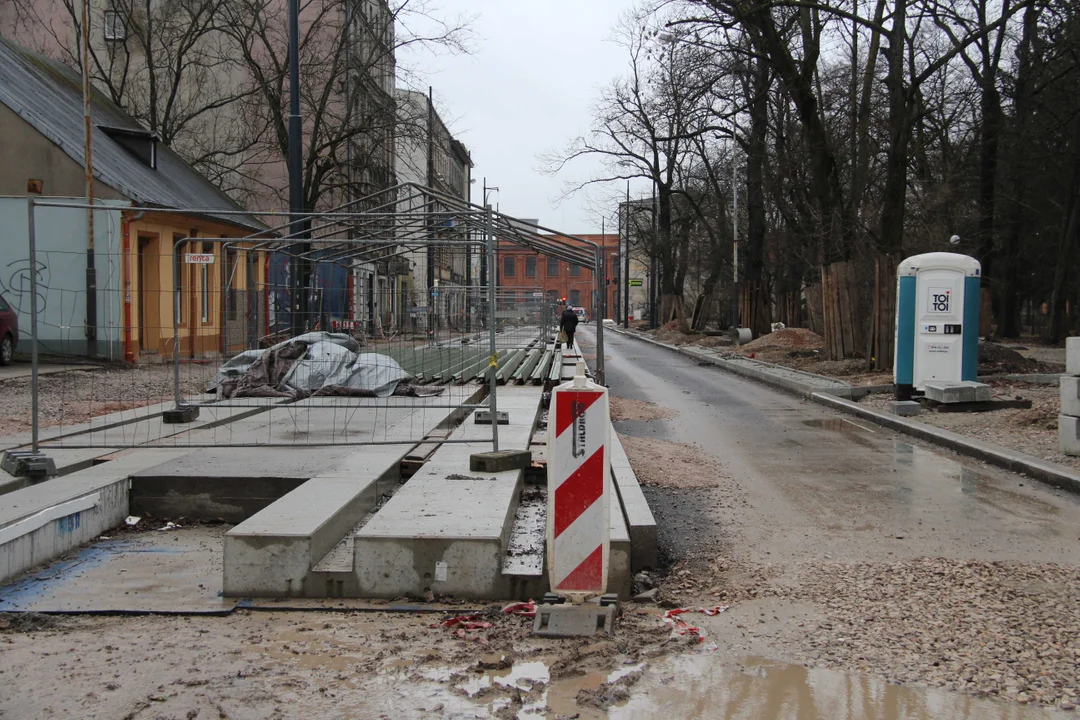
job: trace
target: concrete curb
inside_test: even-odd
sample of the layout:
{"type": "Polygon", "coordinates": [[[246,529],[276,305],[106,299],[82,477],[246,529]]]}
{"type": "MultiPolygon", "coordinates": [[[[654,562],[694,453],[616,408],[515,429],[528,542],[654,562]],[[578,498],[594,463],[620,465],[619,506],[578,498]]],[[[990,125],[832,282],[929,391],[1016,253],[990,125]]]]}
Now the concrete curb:
{"type": "Polygon", "coordinates": [[[1080,494],[1080,472],[1023,453],[1012,451],[997,445],[969,438],[945,429],[870,409],[826,393],[815,393],[811,398],[816,402],[885,427],[955,451],[961,454],[978,459],[1014,472],[1024,474],[1059,488],[1080,494]]]}
{"type": "MultiPolygon", "coordinates": [[[[837,394],[805,385],[790,379],[773,376],[769,372],[744,367],[715,358],[711,358],[631,333],[616,329],[619,333],[678,353],[690,358],[706,361],[720,368],[789,392],[817,403],[933,444],[1014,472],[1020,473],[1076,494],[1080,494],[1080,473],[1066,467],[996,445],[969,438],[938,427],[867,408],[837,394]]],[[[862,397],[853,385],[855,399],[862,397]]]]}
{"type": "MultiPolygon", "coordinates": [[[[670,345],[637,334],[618,329],[615,332],[674,352],[699,362],[706,362],[729,372],[776,387],[780,388],[809,400],[814,393],[824,392],[823,388],[814,386],[786,377],[779,377],[767,371],[696,352],[676,346],[670,345]]],[[[839,397],[861,397],[854,386],[836,388],[832,393],[839,397]]],[[[782,368],[785,373],[796,373],[828,380],[832,379],[787,368],[782,368]]],[[[775,367],[770,364],[754,360],[753,363],[768,367],[775,367]]]]}

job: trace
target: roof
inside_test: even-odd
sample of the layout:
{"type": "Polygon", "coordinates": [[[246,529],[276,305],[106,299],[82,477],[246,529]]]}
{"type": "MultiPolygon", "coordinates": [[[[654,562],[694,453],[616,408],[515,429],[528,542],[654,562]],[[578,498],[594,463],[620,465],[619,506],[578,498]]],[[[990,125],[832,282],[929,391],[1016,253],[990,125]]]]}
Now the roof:
{"type": "MultiPolygon", "coordinates": [[[[147,131],[103,93],[94,88],[91,95],[93,169],[95,178],[140,206],[179,209],[190,208],[204,211],[195,213],[255,231],[266,230],[266,226],[251,215],[217,215],[212,211],[234,211],[243,209],[222,191],[165,145],[157,144],[156,169],[147,166],[101,128],[144,135],[147,131]]],[[[28,50],[0,37],[0,101],[55,144],[81,166],[84,162],[84,130],[81,76],[67,66],[28,50]]]]}

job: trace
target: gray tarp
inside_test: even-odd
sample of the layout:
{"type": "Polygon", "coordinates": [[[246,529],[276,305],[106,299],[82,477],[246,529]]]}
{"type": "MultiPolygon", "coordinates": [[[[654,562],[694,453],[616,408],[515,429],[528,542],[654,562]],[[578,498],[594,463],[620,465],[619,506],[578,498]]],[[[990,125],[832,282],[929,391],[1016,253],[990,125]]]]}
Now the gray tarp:
{"type": "MultiPolygon", "coordinates": [[[[211,387],[211,391],[220,391],[223,397],[288,397],[299,398],[314,395],[348,395],[386,397],[392,395],[415,395],[420,393],[410,384],[411,377],[391,356],[374,353],[360,353],[358,344],[350,335],[320,332],[312,332],[284,341],[264,350],[249,350],[235,356],[221,366],[211,387]]],[[[428,391],[422,394],[439,394],[428,391]]]]}

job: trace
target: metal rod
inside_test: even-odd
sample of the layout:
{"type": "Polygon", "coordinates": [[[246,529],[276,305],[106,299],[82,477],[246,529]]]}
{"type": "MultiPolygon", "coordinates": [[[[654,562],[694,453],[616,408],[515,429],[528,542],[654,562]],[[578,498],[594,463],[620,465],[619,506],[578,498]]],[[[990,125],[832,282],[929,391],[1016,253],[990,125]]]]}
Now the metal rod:
{"type": "Polygon", "coordinates": [[[31,448],[33,453],[37,453],[39,449],[39,391],[38,330],[37,276],[38,270],[36,253],[35,200],[32,196],[28,196],[28,236],[30,271],[30,288],[31,296],[30,300],[31,320],[31,363],[32,439],[31,448]]]}
{"type": "MultiPolygon", "coordinates": [[[[290,210],[290,233],[303,240],[304,230],[302,216],[304,209],[302,181],[302,129],[300,113],[299,40],[299,0],[288,0],[289,103],[288,136],[288,163],[290,210]]],[[[305,262],[301,257],[290,261],[291,269],[290,286],[291,323],[294,336],[303,334],[307,301],[305,262]]],[[[308,250],[301,242],[299,248],[301,254],[308,250]]]]}
{"type": "Polygon", "coordinates": [[[492,224],[491,205],[486,205],[487,215],[487,253],[489,270],[488,275],[488,324],[491,359],[489,363],[489,386],[493,449],[496,453],[499,449],[499,440],[497,406],[497,374],[496,319],[496,283],[494,270],[496,266],[494,233],[492,224]]]}
{"type": "MultiPolygon", "coordinates": [[[[178,252],[182,245],[187,242],[185,238],[175,241],[172,256],[173,278],[173,325],[174,331],[173,342],[174,408],[180,409],[182,401],[180,387],[180,340],[179,327],[180,323],[181,293],[183,270],[177,264],[177,258],[178,252]]],[[[190,329],[194,332],[194,325],[193,318],[189,318],[190,329]]]]}
{"type": "MultiPolygon", "coordinates": [[[[606,385],[606,378],[604,356],[604,337],[603,320],[605,316],[606,294],[606,287],[605,291],[598,300],[600,307],[600,313],[596,322],[597,326],[596,333],[596,351],[597,355],[596,368],[596,375],[597,383],[603,386],[606,385]]],[[[597,253],[596,267],[599,273],[599,277],[604,277],[604,251],[598,248],[597,253]]]]}
{"type": "Polygon", "coordinates": [[[89,0],[82,0],[80,36],[81,40],[81,59],[84,129],[84,154],[85,190],[87,209],[86,269],[85,274],[86,294],[85,309],[86,313],[84,334],[87,342],[88,356],[95,357],[97,353],[97,301],[94,220],[93,216],[94,206],[92,146],[91,96],[89,61],[89,27],[90,21],[89,0]]]}

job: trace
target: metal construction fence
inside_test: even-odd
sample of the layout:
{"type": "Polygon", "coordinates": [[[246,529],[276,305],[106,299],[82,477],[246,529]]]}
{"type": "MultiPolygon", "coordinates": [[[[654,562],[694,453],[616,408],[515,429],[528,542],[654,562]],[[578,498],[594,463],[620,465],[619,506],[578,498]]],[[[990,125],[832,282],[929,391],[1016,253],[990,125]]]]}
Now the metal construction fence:
{"type": "MultiPolygon", "coordinates": [[[[397,444],[446,439],[447,428],[477,407],[497,411],[499,385],[546,380],[560,300],[539,287],[503,287],[497,282],[495,245],[506,237],[535,252],[584,263],[589,251],[567,251],[512,219],[411,186],[401,186],[395,195],[411,193],[427,200],[419,210],[401,213],[392,197],[382,207],[368,199],[362,212],[351,206],[305,216],[302,232],[285,225],[244,227],[230,213],[113,206],[93,210],[111,214],[107,227],[116,229],[114,241],[97,244],[92,285],[86,278],[87,250],[69,234],[54,232],[42,218],[55,213],[87,213],[89,206],[78,201],[28,200],[26,268],[5,286],[5,296],[21,318],[24,349],[32,355],[30,447],[40,448],[218,447],[397,444]],[[54,375],[41,372],[43,364],[78,364],[54,375]],[[204,230],[196,231],[191,218],[201,218],[204,230]]],[[[492,423],[490,441],[498,449],[498,424],[492,423]]]]}

